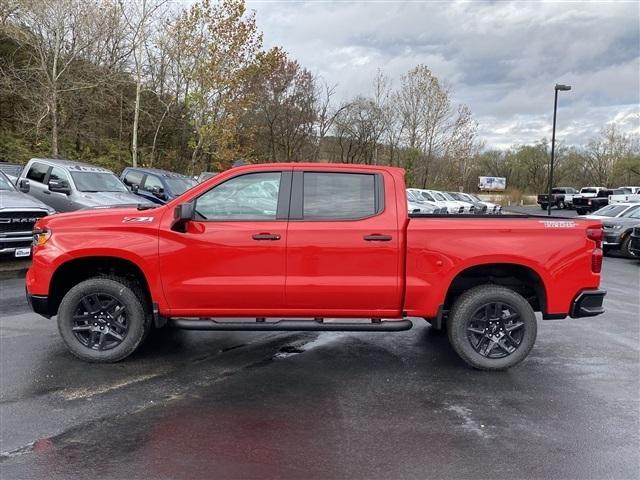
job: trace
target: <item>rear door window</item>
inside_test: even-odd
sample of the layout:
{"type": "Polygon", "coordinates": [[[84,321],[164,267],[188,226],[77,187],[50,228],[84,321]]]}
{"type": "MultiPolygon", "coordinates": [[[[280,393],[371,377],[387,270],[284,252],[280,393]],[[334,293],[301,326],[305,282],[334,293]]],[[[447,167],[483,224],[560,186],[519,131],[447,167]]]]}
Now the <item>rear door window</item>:
{"type": "Polygon", "coordinates": [[[50,166],[36,162],[34,162],[29,169],[27,173],[27,179],[40,183],[44,183],[45,178],[50,166]]]}
{"type": "Polygon", "coordinates": [[[305,172],[303,178],[303,218],[307,220],[349,220],[365,218],[375,215],[378,211],[376,199],[376,176],[372,174],[338,173],[322,172],[305,172]]]}

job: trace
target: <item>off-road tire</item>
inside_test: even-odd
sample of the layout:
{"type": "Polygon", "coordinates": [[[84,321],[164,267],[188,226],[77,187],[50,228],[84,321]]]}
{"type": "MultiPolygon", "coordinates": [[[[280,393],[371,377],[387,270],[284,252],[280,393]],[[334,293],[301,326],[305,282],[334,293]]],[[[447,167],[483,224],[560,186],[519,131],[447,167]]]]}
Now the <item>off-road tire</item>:
{"type": "Polygon", "coordinates": [[[504,370],[514,366],[526,358],[535,343],[537,332],[537,322],[534,311],[525,298],[512,290],[505,287],[494,285],[482,285],[473,288],[462,294],[455,302],[449,314],[447,326],[448,337],[451,345],[458,355],[468,364],[476,369],[487,370],[504,370]],[[475,312],[484,305],[493,302],[504,302],[515,309],[524,325],[524,332],[520,343],[514,352],[503,358],[487,358],[476,351],[469,340],[467,330],[468,321],[475,312]]]}
{"type": "Polygon", "coordinates": [[[133,283],[117,277],[96,277],[84,281],[71,288],[63,298],[59,308],[57,320],[59,332],[66,346],[73,355],[88,362],[109,363],[120,361],[134,352],[146,337],[151,327],[151,316],[147,306],[147,302],[141,290],[133,283]],[[119,345],[107,350],[97,350],[91,349],[81,343],[73,333],[73,317],[81,299],[90,294],[106,294],[115,298],[126,308],[128,329],[126,335],[119,345]]]}

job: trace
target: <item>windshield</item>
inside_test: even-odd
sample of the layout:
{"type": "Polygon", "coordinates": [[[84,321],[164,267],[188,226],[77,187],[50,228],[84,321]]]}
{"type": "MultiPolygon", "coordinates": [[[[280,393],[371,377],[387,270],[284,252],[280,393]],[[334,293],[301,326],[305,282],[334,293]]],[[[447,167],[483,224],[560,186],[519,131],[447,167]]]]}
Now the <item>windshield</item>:
{"type": "Polygon", "coordinates": [[[621,215],[621,217],[636,218],[640,218],[640,204],[639,206],[635,206],[630,208],[621,215]]]}
{"type": "Polygon", "coordinates": [[[128,190],[125,186],[113,173],[83,172],[70,172],[78,191],[85,192],[128,192],[128,190]]]}
{"type": "Polygon", "coordinates": [[[441,193],[437,192],[433,192],[432,195],[438,200],[442,201],[446,201],[446,199],[441,193]]]}
{"type": "Polygon", "coordinates": [[[600,209],[593,213],[594,216],[613,217],[617,216],[628,208],[627,206],[613,205],[609,205],[600,209]]]}
{"type": "Polygon", "coordinates": [[[197,182],[188,178],[184,177],[165,177],[165,181],[169,187],[172,193],[177,196],[183,194],[183,193],[197,184],[197,182]]]}
{"type": "Polygon", "coordinates": [[[422,191],[420,193],[424,199],[434,202],[436,200],[427,192],[422,191]]]}
{"type": "Polygon", "coordinates": [[[461,201],[468,202],[468,198],[464,197],[464,195],[460,193],[452,192],[450,192],[449,195],[453,197],[456,200],[461,201]]]}
{"type": "Polygon", "coordinates": [[[456,199],[450,194],[446,192],[443,192],[442,195],[448,200],[452,201],[456,201],[456,199]]]}
{"type": "Polygon", "coordinates": [[[13,185],[10,181],[4,174],[4,173],[0,172],[0,191],[13,191],[14,189],[13,185]]]}

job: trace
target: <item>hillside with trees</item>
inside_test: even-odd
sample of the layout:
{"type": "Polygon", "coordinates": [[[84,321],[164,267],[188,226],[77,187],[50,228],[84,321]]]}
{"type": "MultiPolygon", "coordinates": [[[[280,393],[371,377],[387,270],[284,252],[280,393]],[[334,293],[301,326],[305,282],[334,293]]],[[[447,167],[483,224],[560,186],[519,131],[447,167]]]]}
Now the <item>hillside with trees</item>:
{"type": "MultiPolygon", "coordinates": [[[[22,163],[38,155],[80,159],[119,171],[127,165],[153,166],[189,174],[227,169],[238,158],[253,162],[292,161],[321,161],[404,166],[412,186],[474,190],[478,175],[506,176],[510,186],[531,193],[545,190],[550,147],[544,139],[498,151],[486,149],[478,133],[478,125],[469,107],[455,103],[452,88],[424,65],[416,65],[394,83],[382,70],[372,79],[370,91],[338,103],[338,86],[316,76],[280,47],[266,49],[253,12],[248,12],[242,0],[201,0],[186,9],[164,0],[0,0],[0,160],[22,163]]],[[[607,125],[587,145],[559,148],[556,183],[576,186],[640,184],[640,141],[607,125]]]]}

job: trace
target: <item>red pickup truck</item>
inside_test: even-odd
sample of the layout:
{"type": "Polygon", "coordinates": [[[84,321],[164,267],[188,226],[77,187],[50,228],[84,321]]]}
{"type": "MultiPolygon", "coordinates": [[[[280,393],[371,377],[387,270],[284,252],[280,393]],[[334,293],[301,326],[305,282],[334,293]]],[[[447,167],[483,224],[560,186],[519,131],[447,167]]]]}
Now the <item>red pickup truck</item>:
{"type": "Polygon", "coordinates": [[[484,370],[506,369],[527,357],[537,333],[536,310],[546,319],[590,316],[602,313],[604,291],[599,289],[602,254],[602,229],[599,221],[517,216],[428,216],[407,214],[404,171],[397,168],[313,163],[252,165],[231,169],[195,187],[165,205],[146,210],[141,207],[97,209],[44,217],[35,225],[33,263],[26,276],[27,295],[33,310],[46,317],[57,315],[59,331],[70,352],[87,361],[114,362],[131,355],[152,328],[167,326],[196,330],[266,330],[397,331],[412,328],[410,317],[423,317],[437,329],[446,329],[453,349],[470,365],[484,370]]]}

